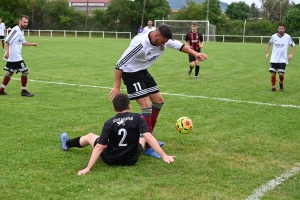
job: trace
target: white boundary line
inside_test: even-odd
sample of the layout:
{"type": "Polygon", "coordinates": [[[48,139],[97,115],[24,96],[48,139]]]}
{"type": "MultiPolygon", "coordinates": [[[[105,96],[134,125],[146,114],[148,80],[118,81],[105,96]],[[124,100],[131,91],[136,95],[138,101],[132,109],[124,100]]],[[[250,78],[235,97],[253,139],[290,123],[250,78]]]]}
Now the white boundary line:
{"type": "Polygon", "coordinates": [[[291,170],[287,171],[278,177],[277,177],[274,179],[270,180],[267,184],[263,185],[260,187],[254,190],[252,194],[249,196],[248,196],[246,200],[258,200],[265,195],[268,191],[272,190],[277,186],[283,183],[284,181],[293,176],[300,171],[300,163],[293,168],[291,170]]]}
{"type": "MultiPolygon", "coordinates": [[[[295,108],[300,109],[300,106],[298,105],[277,104],[259,102],[247,101],[237,100],[225,98],[209,97],[203,96],[199,96],[182,94],[178,94],[166,93],[168,92],[162,93],[161,91],[161,94],[173,96],[178,96],[183,97],[194,98],[209,99],[223,101],[241,103],[246,103],[251,104],[262,105],[278,107],[284,107],[295,108]]],[[[106,89],[112,89],[111,87],[97,86],[88,85],[78,84],[73,84],[61,82],[46,81],[36,80],[29,79],[29,81],[34,82],[44,83],[62,85],[74,86],[83,87],[97,88],[106,89]]],[[[11,78],[14,80],[20,80],[16,78],[15,78],[11,78]]]]}
{"type": "MultiPolygon", "coordinates": [[[[274,188],[282,183],[289,178],[293,176],[300,171],[300,164],[299,164],[295,166],[295,167],[288,171],[284,173],[280,176],[274,179],[273,179],[266,184],[254,190],[254,192],[249,196],[248,196],[246,200],[258,200],[263,196],[269,191],[274,189],[274,188]]],[[[162,94],[173,96],[178,96],[192,98],[196,98],[209,99],[223,101],[242,103],[254,104],[259,105],[265,105],[270,106],[283,107],[300,108],[300,106],[295,105],[275,104],[258,102],[246,101],[236,100],[224,98],[207,97],[203,96],[187,95],[183,94],[161,93],[162,94]]],[[[36,80],[31,80],[31,79],[28,81],[35,82],[52,84],[63,85],[73,86],[84,87],[96,88],[107,89],[111,89],[111,87],[96,86],[79,84],[73,84],[61,82],[44,81],[36,80]]],[[[15,80],[19,80],[20,79],[14,78],[11,79],[15,80]]]]}

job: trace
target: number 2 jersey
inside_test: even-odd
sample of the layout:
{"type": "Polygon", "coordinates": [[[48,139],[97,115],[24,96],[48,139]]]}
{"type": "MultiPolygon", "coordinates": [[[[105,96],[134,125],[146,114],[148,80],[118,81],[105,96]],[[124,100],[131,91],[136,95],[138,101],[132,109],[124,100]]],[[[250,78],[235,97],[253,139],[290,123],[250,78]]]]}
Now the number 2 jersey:
{"type": "Polygon", "coordinates": [[[137,152],[138,147],[139,143],[140,134],[142,134],[150,131],[146,122],[141,114],[126,112],[124,113],[119,113],[107,121],[105,123],[101,134],[97,141],[98,144],[106,145],[107,143],[107,148],[102,152],[102,157],[105,163],[111,165],[126,165],[129,161],[138,157],[137,152]]]}

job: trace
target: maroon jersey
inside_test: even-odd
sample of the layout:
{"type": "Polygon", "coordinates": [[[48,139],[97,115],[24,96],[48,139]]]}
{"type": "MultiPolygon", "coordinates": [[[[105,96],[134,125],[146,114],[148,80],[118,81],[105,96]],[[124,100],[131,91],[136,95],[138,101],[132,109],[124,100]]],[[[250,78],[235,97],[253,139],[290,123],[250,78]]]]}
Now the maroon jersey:
{"type": "Polygon", "coordinates": [[[203,35],[201,33],[197,32],[193,33],[195,32],[190,32],[186,34],[185,41],[188,42],[188,40],[191,47],[191,49],[195,50],[196,51],[200,50],[199,43],[199,42],[203,42],[203,35]]]}

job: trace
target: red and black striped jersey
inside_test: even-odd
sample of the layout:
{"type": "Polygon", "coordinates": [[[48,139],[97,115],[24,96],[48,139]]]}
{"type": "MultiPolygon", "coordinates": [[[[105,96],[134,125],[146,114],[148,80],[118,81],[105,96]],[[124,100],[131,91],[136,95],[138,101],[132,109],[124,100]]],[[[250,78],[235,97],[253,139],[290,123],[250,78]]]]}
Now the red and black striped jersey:
{"type": "Polygon", "coordinates": [[[203,35],[201,33],[197,32],[190,32],[186,34],[185,40],[187,43],[188,41],[191,47],[191,49],[195,50],[199,50],[199,42],[203,42],[203,35]]]}

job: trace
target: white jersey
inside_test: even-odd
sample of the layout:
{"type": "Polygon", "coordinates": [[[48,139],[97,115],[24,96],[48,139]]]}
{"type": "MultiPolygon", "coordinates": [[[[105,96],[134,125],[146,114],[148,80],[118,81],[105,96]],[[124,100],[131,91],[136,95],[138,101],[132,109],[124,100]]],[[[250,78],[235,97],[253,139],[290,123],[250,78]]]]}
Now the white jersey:
{"type": "Polygon", "coordinates": [[[4,36],[5,30],[6,30],[5,25],[6,24],[2,23],[0,25],[0,36],[4,36]]]}
{"type": "Polygon", "coordinates": [[[284,63],[288,64],[288,46],[294,47],[295,45],[295,44],[290,35],[286,34],[286,32],[283,36],[279,36],[276,32],[276,34],[272,35],[269,41],[270,46],[272,43],[273,45],[272,54],[271,56],[270,63],[284,63]]]}
{"type": "Polygon", "coordinates": [[[152,26],[152,28],[150,28],[147,26],[145,27],[144,27],[143,31],[140,33],[138,34],[143,34],[149,32],[150,31],[154,31],[156,28],[152,26]]]}
{"type": "Polygon", "coordinates": [[[132,40],[129,46],[123,54],[119,61],[117,62],[116,69],[120,69],[124,72],[136,72],[142,70],[144,70],[152,66],[163,53],[165,50],[165,46],[179,50],[181,50],[184,45],[180,41],[169,39],[167,43],[166,42],[164,46],[158,46],[158,47],[151,43],[150,40],[149,35],[151,32],[147,33],[149,34],[143,34],[135,36],[132,40]]]}
{"type": "Polygon", "coordinates": [[[20,61],[23,60],[21,54],[22,49],[22,45],[26,42],[24,35],[24,31],[20,29],[20,27],[19,26],[15,26],[11,31],[7,37],[6,36],[5,42],[9,44],[9,56],[7,60],[7,61],[14,62],[20,61]]]}

